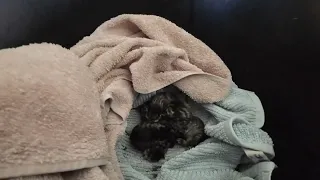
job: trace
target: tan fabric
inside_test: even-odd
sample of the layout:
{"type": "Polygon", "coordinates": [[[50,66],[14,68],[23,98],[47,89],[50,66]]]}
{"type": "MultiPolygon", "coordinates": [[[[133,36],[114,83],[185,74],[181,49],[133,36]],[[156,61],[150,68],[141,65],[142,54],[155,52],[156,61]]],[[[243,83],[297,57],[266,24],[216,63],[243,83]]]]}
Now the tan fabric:
{"type": "MultiPolygon", "coordinates": [[[[144,15],[121,15],[104,23],[93,32],[90,36],[86,37],[70,49],[77,57],[69,54],[62,48],[56,51],[49,48],[42,48],[43,44],[11,50],[4,50],[0,59],[17,59],[17,62],[7,60],[0,68],[12,67],[13,71],[19,71],[18,66],[23,67],[22,71],[9,78],[18,80],[9,80],[7,75],[1,71],[0,75],[7,78],[0,77],[1,90],[0,97],[1,102],[9,102],[13,99],[19,105],[13,104],[14,110],[9,109],[5,116],[0,115],[1,123],[8,123],[9,119],[20,118],[14,125],[5,125],[6,128],[22,129],[26,144],[33,144],[41,133],[47,144],[59,148],[54,154],[43,153],[41,157],[36,153],[36,160],[29,162],[52,162],[49,160],[55,159],[54,163],[60,162],[54,158],[62,157],[66,154],[71,155],[65,159],[66,163],[79,158],[75,155],[81,154],[80,158],[88,160],[108,157],[110,161],[105,161],[101,167],[96,167],[58,174],[53,178],[41,176],[33,176],[33,179],[77,179],[81,180],[94,179],[116,180],[123,179],[114,149],[117,138],[124,132],[126,119],[132,106],[134,98],[134,91],[141,93],[148,93],[173,84],[197,102],[207,103],[219,101],[228,94],[231,84],[231,74],[229,70],[217,55],[203,43],[176,25],[160,17],[144,15]],[[56,125],[45,126],[45,131],[41,130],[36,126],[37,122],[60,118],[64,121],[56,125]],[[25,93],[38,91],[30,98],[20,93],[21,81],[25,93]],[[83,64],[90,68],[91,74],[81,68],[83,64]],[[30,79],[40,79],[39,83],[34,86],[30,79]],[[95,145],[96,149],[89,151],[87,145],[95,145]],[[101,97],[95,97],[94,85],[101,97]],[[91,84],[89,78],[92,74],[95,85],[91,84]],[[36,131],[34,135],[28,135],[32,128],[36,131]],[[22,109],[21,116],[16,114],[17,109],[22,109]],[[81,131],[82,133],[72,136],[74,131],[81,131]],[[57,62],[61,62],[61,66],[52,66],[57,62]],[[101,117],[96,113],[102,108],[101,117]],[[53,141],[56,145],[51,145],[55,136],[58,140],[53,141]],[[10,94],[12,88],[17,95],[10,94]],[[68,54],[61,58],[59,53],[68,54]],[[30,120],[27,125],[22,119],[30,120]],[[98,107],[96,100],[100,100],[100,107],[98,107]],[[100,133],[103,126],[105,134],[100,133]],[[32,101],[35,105],[26,105],[32,101]],[[73,147],[73,143],[82,145],[73,147]],[[28,79],[19,80],[20,76],[28,79]],[[2,81],[8,83],[2,86],[2,81]],[[35,111],[30,116],[26,114],[35,111]],[[23,62],[25,56],[28,61],[23,62]],[[29,73],[33,74],[30,76],[24,75],[29,73]],[[107,150],[104,146],[107,141],[107,150]],[[64,144],[71,144],[70,147],[64,144]],[[97,137],[101,137],[98,141],[97,137]]],[[[0,136],[0,150],[6,147],[16,147],[15,142],[4,147],[0,136]]],[[[0,133],[4,132],[13,135],[18,134],[12,131],[0,129],[0,133]]],[[[26,158],[17,156],[18,163],[13,162],[12,167],[26,158]]],[[[4,106],[12,107],[5,103],[4,106]]],[[[5,163],[3,167],[9,167],[5,163]]],[[[34,150],[39,147],[35,145],[34,150]]]]}
{"type": "Polygon", "coordinates": [[[70,49],[74,52],[90,67],[95,76],[96,80],[102,81],[111,78],[105,76],[114,70],[125,69],[131,76],[132,83],[135,90],[140,93],[148,93],[162,88],[172,83],[195,100],[201,102],[214,102],[220,100],[227,94],[230,87],[231,79],[230,71],[216,54],[202,42],[174,24],[160,17],[147,15],[122,15],[106,22],[96,29],[92,35],[86,37],[70,49]]]}
{"type": "MultiPolygon", "coordinates": [[[[122,123],[126,118],[131,108],[133,99],[133,90],[142,93],[148,93],[162,88],[171,84],[176,86],[196,101],[206,103],[219,101],[225,97],[229,91],[231,84],[231,75],[229,70],[217,55],[208,47],[205,44],[174,24],[160,17],[148,15],[121,15],[106,22],[96,29],[90,36],[86,37],[70,49],[77,55],[83,63],[87,64],[93,73],[98,84],[98,88],[101,95],[101,101],[106,103],[105,111],[109,112],[106,121],[107,137],[111,137],[108,142],[109,149],[112,157],[116,156],[114,149],[116,139],[123,132],[125,127],[122,123]]],[[[111,161],[114,166],[113,172],[121,173],[116,157],[111,161]]]]}
{"type": "Polygon", "coordinates": [[[57,172],[72,170],[103,165],[109,159],[100,108],[99,95],[96,88],[91,74],[88,70],[73,53],[68,50],[56,45],[46,44],[36,44],[13,49],[0,50],[0,178],[57,172]]]}

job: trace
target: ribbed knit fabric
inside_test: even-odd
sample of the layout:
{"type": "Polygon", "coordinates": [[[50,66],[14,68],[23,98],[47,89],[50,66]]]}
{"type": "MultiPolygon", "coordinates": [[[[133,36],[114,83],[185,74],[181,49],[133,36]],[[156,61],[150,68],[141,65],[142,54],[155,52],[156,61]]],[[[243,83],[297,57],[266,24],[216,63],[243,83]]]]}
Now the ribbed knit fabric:
{"type": "MultiPolygon", "coordinates": [[[[240,162],[241,156],[244,154],[241,148],[224,143],[214,138],[211,138],[194,148],[186,151],[186,149],[178,146],[171,149],[167,152],[165,160],[154,163],[144,160],[141,153],[132,147],[129,141],[129,136],[134,126],[138,124],[140,120],[139,112],[133,108],[127,120],[128,122],[126,132],[123,136],[121,136],[117,144],[117,154],[123,174],[124,178],[129,180],[139,180],[154,179],[158,175],[158,180],[171,179],[181,179],[181,180],[193,178],[203,179],[207,177],[210,178],[223,177],[225,174],[225,180],[232,176],[237,177],[236,175],[231,175],[224,172],[226,170],[231,170],[229,172],[233,172],[232,170],[235,169],[240,162]],[[225,170],[220,172],[215,172],[219,170],[225,170]]],[[[203,118],[205,117],[198,108],[196,108],[194,113],[203,118]]]]}
{"type": "Polygon", "coordinates": [[[226,121],[231,119],[234,117],[238,117],[247,121],[256,127],[261,128],[264,124],[265,119],[264,118],[264,111],[261,103],[258,97],[252,92],[241,89],[234,86],[231,90],[229,95],[222,101],[212,104],[203,104],[203,107],[208,111],[220,122],[226,121]]]}
{"type": "MultiPolygon", "coordinates": [[[[243,148],[247,148],[261,151],[267,154],[271,159],[274,155],[273,146],[271,138],[264,132],[257,127],[263,126],[264,120],[263,109],[259,99],[254,93],[240,89],[234,85],[229,96],[223,101],[213,104],[204,104],[200,105],[194,102],[191,103],[193,114],[201,118],[205,124],[205,131],[211,137],[194,148],[187,150],[184,148],[176,146],[168,151],[164,160],[154,163],[144,160],[141,153],[133,148],[129,141],[129,136],[134,126],[140,122],[140,115],[136,109],[132,109],[127,120],[127,124],[126,133],[118,139],[116,147],[117,154],[123,175],[126,180],[147,180],[151,179],[166,180],[189,180],[199,179],[204,180],[208,179],[227,180],[262,180],[262,172],[257,174],[249,173],[258,168],[244,168],[245,174],[234,170],[239,165],[244,154],[243,148]]],[[[147,94],[138,94],[132,107],[136,107],[144,103],[158,92],[147,94]]]]}
{"type": "Polygon", "coordinates": [[[208,136],[214,137],[229,144],[241,147],[255,150],[264,152],[269,158],[274,158],[273,142],[267,133],[261,130],[242,119],[237,117],[233,117],[232,119],[222,122],[218,123],[216,126],[211,123],[207,123],[205,127],[205,131],[208,136]]]}
{"type": "Polygon", "coordinates": [[[200,170],[192,171],[184,171],[168,170],[164,170],[160,173],[158,178],[156,179],[167,180],[199,180],[197,179],[206,180],[253,180],[252,178],[248,177],[246,177],[242,174],[234,170],[226,169],[224,170],[220,170],[212,171],[214,170],[208,171],[198,171],[200,170]]]}
{"type": "Polygon", "coordinates": [[[256,180],[263,180],[267,179],[267,180],[271,179],[271,176],[273,171],[276,166],[274,162],[268,161],[270,162],[262,162],[251,165],[243,165],[238,168],[243,174],[247,176],[252,177],[256,180]]]}

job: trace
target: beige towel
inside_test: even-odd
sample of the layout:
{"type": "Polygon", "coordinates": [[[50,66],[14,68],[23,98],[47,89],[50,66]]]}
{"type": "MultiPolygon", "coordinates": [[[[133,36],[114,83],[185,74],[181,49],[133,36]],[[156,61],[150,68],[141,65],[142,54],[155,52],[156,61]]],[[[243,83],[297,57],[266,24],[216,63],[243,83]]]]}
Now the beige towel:
{"type": "MultiPolygon", "coordinates": [[[[229,70],[217,55],[205,44],[171,22],[160,17],[147,15],[122,15],[106,22],[96,29],[94,33],[80,41],[78,44],[71,48],[90,68],[95,75],[95,78],[101,82],[110,77],[104,77],[111,72],[121,69],[125,69],[131,76],[132,83],[135,90],[140,93],[148,93],[162,88],[172,83],[187,94],[196,101],[205,102],[214,102],[222,99],[228,92],[231,81],[231,75],[229,70]]],[[[106,85],[102,85],[101,91],[106,85]]]]}
{"type": "MultiPolygon", "coordinates": [[[[55,129],[51,126],[46,126],[51,133],[37,132],[48,138],[48,144],[52,143],[51,139],[57,136],[61,144],[65,144],[68,138],[77,142],[82,140],[85,147],[74,149],[61,145],[58,151],[62,154],[53,154],[48,157],[64,157],[62,155],[69,153],[71,157],[67,157],[66,162],[72,161],[73,153],[84,150],[87,154],[87,145],[96,144],[80,138],[89,137],[97,142],[97,136],[101,137],[99,153],[95,152],[99,149],[91,152],[97,157],[92,157],[88,154],[83,156],[84,159],[93,159],[107,156],[111,159],[105,162],[103,166],[57,174],[54,178],[86,180],[95,177],[94,179],[108,179],[112,180],[123,179],[114,149],[117,138],[124,132],[126,119],[132,106],[134,98],[134,91],[141,93],[148,93],[172,84],[187,94],[197,102],[207,103],[221,100],[228,94],[231,84],[231,73],[222,61],[209,47],[182,29],[170,22],[157,16],[139,15],[121,15],[104,23],[91,34],[72,47],[71,51],[78,56],[78,64],[74,63],[76,58],[70,54],[70,58],[65,56],[61,69],[65,74],[57,72],[54,66],[50,69],[50,60],[55,58],[61,60],[59,52],[55,53],[48,53],[49,49],[42,49],[40,44],[38,49],[27,47],[22,48],[23,55],[17,50],[5,50],[8,56],[0,59],[10,59],[13,54],[18,54],[20,61],[11,63],[13,69],[17,72],[18,66],[29,69],[24,71],[24,75],[31,71],[35,74],[30,79],[38,78],[43,80],[41,86],[37,88],[40,94],[45,93],[52,93],[58,96],[59,103],[52,103],[56,106],[45,106],[52,110],[42,111],[42,104],[51,104],[52,99],[40,96],[31,100],[9,95],[12,88],[19,89],[19,82],[5,79],[0,79],[13,85],[0,92],[9,98],[21,103],[19,107],[26,107],[29,101],[40,103],[41,107],[29,107],[33,110],[39,109],[36,117],[26,115],[27,112],[23,109],[24,115],[16,117],[28,119],[32,118],[36,119],[41,115],[40,119],[44,121],[48,118],[53,119],[56,109],[63,111],[59,116],[69,125],[64,128],[72,132],[79,130],[79,124],[83,126],[80,130],[85,130],[85,123],[99,125],[96,135],[89,130],[78,136],[73,136],[62,130],[55,129]],[[95,99],[94,84],[90,90],[85,82],[93,73],[93,79],[100,94],[100,99],[95,99]],[[88,120],[94,110],[100,110],[95,100],[100,100],[102,111],[103,126],[99,121],[97,115],[88,120]],[[92,74],[88,74],[86,70],[78,73],[84,63],[88,67],[92,74]],[[75,100],[79,105],[65,107],[68,103],[72,104],[75,100]],[[31,59],[38,60],[42,66],[38,67],[31,59]],[[104,125],[105,135],[101,135],[101,129],[104,125]],[[23,57],[30,59],[28,63],[23,62],[23,57]],[[107,142],[107,151],[104,147],[103,139],[107,142]],[[72,123],[81,117],[81,121],[76,124],[72,123]],[[82,106],[93,108],[89,110],[85,108],[81,110],[82,106]],[[43,59],[46,60],[47,65],[43,65],[43,59]],[[72,107],[75,112],[68,111],[72,107]],[[51,138],[49,134],[55,134],[51,138]]],[[[0,123],[7,123],[11,117],[1,119],[0,123]]],[[[27,134],[25,127],[20,127],[24,132],[25,137],[32,136],[27,134]]],[[[17,73],[13,78],[26,76],[17,73]]],[[[32,179],[43,179],[43,176],[36,176],[32,179]]],[[[33,139],[25,139],[32,145],[33,139]]],[[[14,113],[7,111],[9,115],[15,117],[14,113]]],[[[0,139],[0,150],[4,148],[0,139]]],[[[10,61],[2,67],[10,66],[10,61]]],[[[28,82],[25,86],[29,87],[32,83],[28,82]]],[[[43,163],[42,157],[36,159],[43,163]]],[[[25,124],[20,118],[18,123],[25,124]]],[[[22,157],[16,157],[21,161],[22,157]]],[[[53,178],[44,177],[48,180],[53,178]]],[[[11,131],[7,133],[16,134],[11,131]]]]}
{"type": "MultiPolygon", "coordinates": [[[[101,97],[101,101],[106,103],[105,111],[109,113],[105,121],[107,132],[107,137],[111,137],[108,142],[111,157],[117,157],[114,149],[115,143],[118,136],[123,133],[125,126],[122,122],[125,120],[131,108],[133,99],[133,85],[134,90],[140,93],[148,93],[162,88],[171,84],[173,84],[198,102],[208,103],[218,101],[222,99],[228,94],[231,83],[231,74],[229,70],[220,58],[205,44],[174,24],[167,20],[160,17],[148,15],[121,15],[106,22],[99,27],[89,36],[85,38],[70,49],[78,55],[82,62],[88,65],[95,77],[101,97]]],[[[112,158],[112,163],[116,173],[121,174],[116,158],[112,158]]]]}
{"type": "Polygon", "coordinates": [[[99,95],[95,86],[91,73],[87,69],[72,52],[59,46],[48,44],[36,44],[12,49],[0,50],[0,178],[68,171],[77,169],[93,167],[105,164],[109,160],[100,108],[99,95]]]}

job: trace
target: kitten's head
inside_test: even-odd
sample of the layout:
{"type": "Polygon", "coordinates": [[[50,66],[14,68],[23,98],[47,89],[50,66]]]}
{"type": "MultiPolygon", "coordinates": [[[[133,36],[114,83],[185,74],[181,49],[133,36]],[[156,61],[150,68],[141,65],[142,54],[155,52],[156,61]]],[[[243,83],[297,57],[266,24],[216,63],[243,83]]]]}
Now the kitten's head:
{"type": "Polygon", "coordinates": [[[188,106],[185,100],[178,97],[171,93],[165,92],[164,93],[160,93],[156,95],[149,101],[142,105],[140,113],[143,120],[151,121],[153,122],[157,122],[162,118],[175,118],[178,116],[180,117],[185,116],[189,116],[184,113],[188,110],[188,106]],[[185,110],[180,110],[183,109],[185,110]]]}
{"type": "Polygon", "coordinates": [[[185,107],[177,106],[171,106],[173,107],[168,107],[167,110],[167,117],[171,118],[172,119],[189,119],[192,115],[192,114],[189,108],[185,107]]]}
{"type": "Polygon", "coordinates": [[[165,110],[169,107],[173,100],[172,96],[168,93],[160,93],[156,95],[151,99],[151,100],[142,105],[140,111],[142,119],[154,122],[158,122],[161,118],[166,116],[167,110],[165,110]]]}

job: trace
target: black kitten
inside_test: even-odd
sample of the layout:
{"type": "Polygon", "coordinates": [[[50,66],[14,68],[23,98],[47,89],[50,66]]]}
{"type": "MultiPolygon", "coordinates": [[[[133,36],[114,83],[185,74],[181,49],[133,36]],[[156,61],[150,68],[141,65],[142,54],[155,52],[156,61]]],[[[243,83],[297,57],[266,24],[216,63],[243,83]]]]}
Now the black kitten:
{"type": "Polygon", "coordinates": [[[171,129],[164,125],[160,124],[156,124],[148,122],[143,122],[136,126],[135,126],[131,133],[130,138],[131,144],[137,149],[142,152],[145,159],[152,161],[158,161],[163,158],[168,149],[173,147],[177,140],[177,139],[172,132],[171,129]]]}
{"type": "Polygon", "coordinates": [[[150,100],[143,104],[140,108],[141,120],[144,121],[157,122],[161,119],[164,118],[168,118],[173,115],[171,110],[177,108],[175,107],[180,107],[189,108],[189,107],[185,100],[180,96],[175,96],[174,94],[166,92],[162,92],[164,93],[159,93],[154,96],[150,100]]]}
{"type": "Polygon", "coordinates": [[[201,119],[197,117],[192,115],[190,108],[185,99],[177,96],[171,93],[166,92],[164,93],[160,93],[156,95],[149,101],[144,104],[141,108],[141,117],[142,121],[147,122],[151,122],[156,125],[162,125],[168,128],[170,128],[175,137],[178,138],[177,143],[183,146],[195,146],[206,138],[204,131],[204,125],[201,119]]]}
{"type": "Polygon", "coordinates": [[[188,118],[177,118],[175,122],[174,124],[173,122],[173,129],[176,131],[176,135],[180,135],[177,139],[177,143],[180,145],[187,147],[193,147],[197,145],[201,142],[205,140],[207,137],[204,131],[204,125],[203,121],[199,118],[195,116],[192,116],[188,118]]]}

